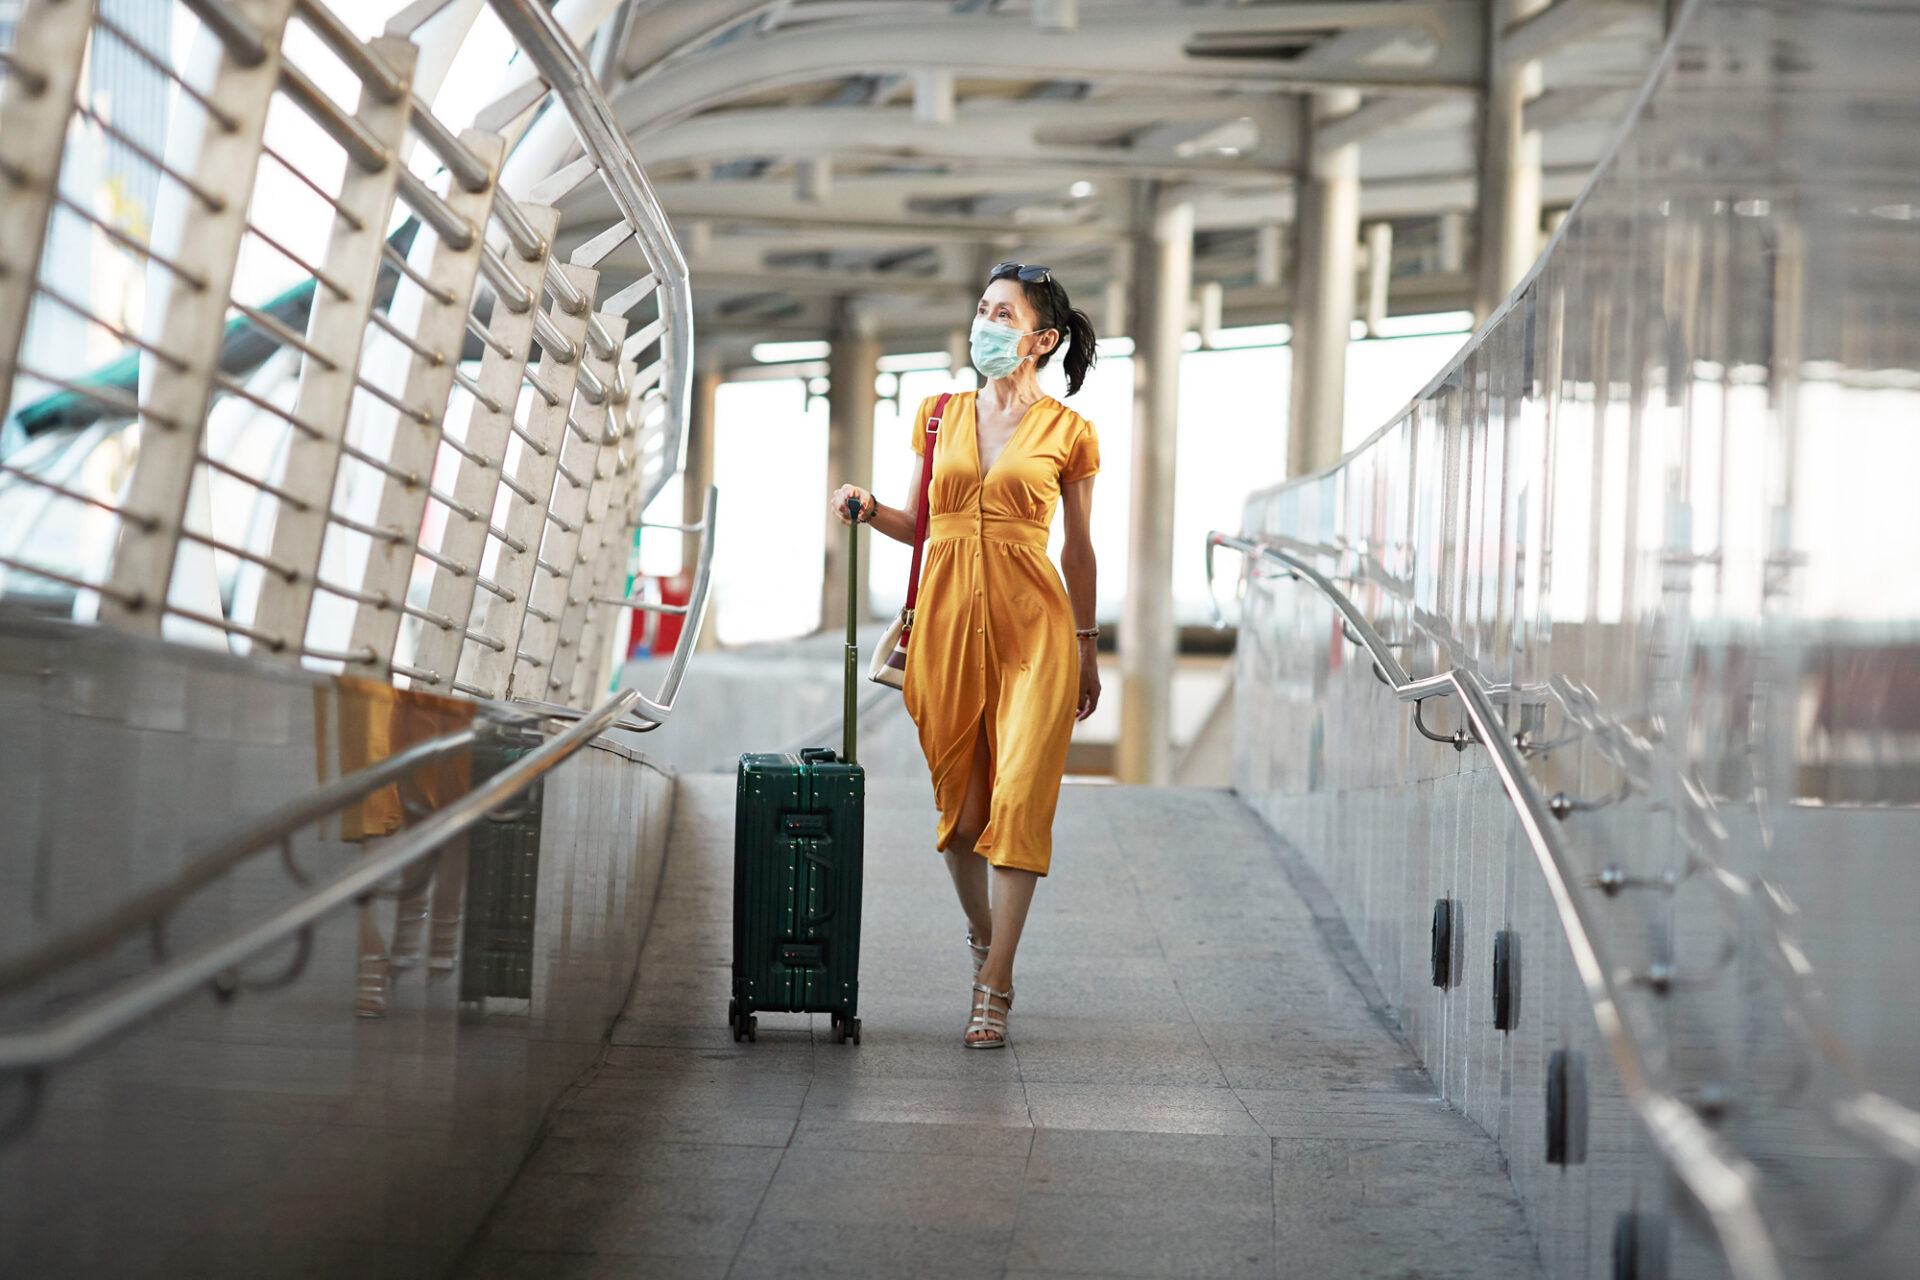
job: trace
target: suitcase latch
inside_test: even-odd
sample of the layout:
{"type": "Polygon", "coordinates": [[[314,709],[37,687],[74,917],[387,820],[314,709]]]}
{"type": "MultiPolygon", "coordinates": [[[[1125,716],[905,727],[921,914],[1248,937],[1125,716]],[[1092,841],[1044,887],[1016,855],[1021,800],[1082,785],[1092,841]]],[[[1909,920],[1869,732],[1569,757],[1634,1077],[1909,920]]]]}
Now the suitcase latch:
{"type": "Polygon", "coordinates": [[[808,837],[823,838],[828,835],[828,823],[826,814],[812,813],[788,813],[783,816],[783,829],[789,837],[808,837]]]}
{"type": "Polygon", "coordinates": [[[819,968],[824,967],[823,949],[820,943],[798,942],[786,942],[779,945],[779,962],[786,967],[795,968],[819,968]]]}

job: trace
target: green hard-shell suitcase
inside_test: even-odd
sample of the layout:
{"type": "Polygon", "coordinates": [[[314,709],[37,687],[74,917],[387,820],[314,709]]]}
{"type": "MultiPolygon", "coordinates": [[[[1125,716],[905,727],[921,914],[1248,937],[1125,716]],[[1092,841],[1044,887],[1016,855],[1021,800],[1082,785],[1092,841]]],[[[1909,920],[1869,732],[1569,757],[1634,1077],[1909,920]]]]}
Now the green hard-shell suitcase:
{"type": "Polygon", "coordinates": [[[757,1039],[757,1011],[830,1013],[835,1041],[859,1043],[858,982],[864,839],[864,770],[856,761],[855,720],[857,524],[850,529],[849,602],[845,659],[845,722],[842,754],[811,747],[798,754],[745,754],[739,761],[736,807],[732,990],[728,1016],[734,1039],[757,1039]]]}

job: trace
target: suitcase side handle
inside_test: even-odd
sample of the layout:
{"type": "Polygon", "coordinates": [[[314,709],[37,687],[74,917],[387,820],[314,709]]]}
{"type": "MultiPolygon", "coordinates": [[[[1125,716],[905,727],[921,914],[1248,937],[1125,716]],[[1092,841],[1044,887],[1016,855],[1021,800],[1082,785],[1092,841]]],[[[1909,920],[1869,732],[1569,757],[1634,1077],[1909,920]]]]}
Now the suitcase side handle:
{"type": "MultiPolygon", "coordinates": [[[[809,926],[824,923],[835,915],[834,896],[831,890],[831,877],[835,870],[833,862],[817,852],[816,848],[811,842],[800,850],[805,860],[820,872],[819,886],[821,899],[826,903],[825,909],[817,913],[808,912],[803,918],[809,926]]],[[[824,829],[824,816],[820,817],[824,829]]]]}
{"type": "Polygon", "coordinates": [[[834,763],[837,758],[836,754],[831,748],[817,747],[806,747],[801,750],[800,755],[803,763],[834,763]]]}

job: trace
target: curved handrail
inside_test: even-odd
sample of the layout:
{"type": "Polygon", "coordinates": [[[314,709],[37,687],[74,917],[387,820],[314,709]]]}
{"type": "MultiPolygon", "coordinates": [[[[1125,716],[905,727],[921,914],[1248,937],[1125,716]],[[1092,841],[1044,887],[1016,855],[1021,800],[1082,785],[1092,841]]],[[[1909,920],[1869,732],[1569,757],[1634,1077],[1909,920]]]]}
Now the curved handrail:
{"type": "Polygon", "coordinates": [[[194,859],[169,880],[64,933],[37,949],[0,962],[0,995],[31,985],[54,971],[95,956],[112,947],[134,929],[162,920],[197,890],[256,853],[289,838],[293,832],[330,815],[419,769],[471,748],[480,735],[474,727],[469,727],[418,742],[376,763],[344,775],[249,822],[194,859]]]}
{"type": "Polygon", "coordinates": [[[1417,704],[1430,697],[1457,695],[1479,745],[1486,747],[1549,890],[1579,978],[1625,1097],[1663,1157],[1708,1214],[1732,1274],[1742,1280],[1775,1280],[1783,1274],[1754,1194],[1757,1173],[1745,1159],[1730,1151],[1687,1104],[1652,1082],[1644,1052],[1627,1026],[1617,970],[1607,960],[1603,942],[1582,896],[1575,891],[1581,875],[1557,831],[1548,800],[1526,772],[1523,760],[1477,674],[1459,668],[1412,680],[1351,598],[1301,556],[1259,540],[1212,531],[1207,536],[1209,600],[1217,626],[1222,620],[1212,592],[1214,547],[1223,547],[1277,562],[1293,577],[1312,584],[1349,623],[1397,698],[1417,704]]]}
{"type": "MultiPolygon", "coordinates": [[[[657,727],[670,716],[694,648],[704,624],[710,601],[717,486],[709,486],[704,503],[702,519],[697,525],[683,526],[686,531],[702,531],[701,547],[689,600],[682,615],[685,619],[672,659],[654,698],[639,697],[633,716],[611,727],[644,733],[657,727]]],[[[531,709],[555,719],[570,719],[586,714],[575,708],[527,699],[516,699],[512,706],[531,709]]],[[[637,608],[649,607],[650,601],[628,600],[606,601],[618,607],[637,608]]]]}
{"type": "MultiPolygon", "coordinates": [[[[668,321],[663,337],[668,361],[665,379],[670,409],[669,421],[683,425],[690,421],[692,378],[692,295],[689,269],[666,215],[585,58],[547,6],[527,0],[492,0],[491,8],[568,111],[583,149],[594,159],[621,214],[641,241],[665,296],[662,313],[668,321]]],[[[674,431],[666,443],[664,462],[635,510],[643,509],[678,469],[681,436],[674,431]]]]}
{"type": "Polygon", "coordinates": [[[623,690],[565,730],[419,824],[369,852],[292,903],[247,926],[195,948],[31,1030],[0,1034],[0,1073],[38,1072],[99,1046],[261,952],[309,930],[316,921],[371,891],[381,882],[418,862],[579,751],[642,699],[637,690],[623,690]]]}

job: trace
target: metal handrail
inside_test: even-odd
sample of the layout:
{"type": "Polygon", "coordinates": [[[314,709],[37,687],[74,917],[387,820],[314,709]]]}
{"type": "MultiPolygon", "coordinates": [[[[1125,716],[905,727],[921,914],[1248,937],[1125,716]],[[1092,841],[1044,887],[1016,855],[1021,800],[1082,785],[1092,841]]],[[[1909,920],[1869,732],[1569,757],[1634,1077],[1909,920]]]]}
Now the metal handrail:
{"type": "MultiPolygon", "coordinates": [[[[567,110],[583,150],[593,157],[621,215],[635,231],[663,292],[661,312],[669,321],[664,338],[668,365],[666,379],[671,422],[688,423],[692,388],[692,296],[689,270],[665,213],[586,60],[549,9],[531,0],[490,0],[495,13],[567,110]]],[[[681,441],[679,432],[671,432],[665,444],[664,463],[636,506],[642,510],[678,469],[681,441]]]]}
{"type": "Polygon", "coordinates": [[[24,954],[0,962],[0,995],[31,985],[54,971],[107,951],[135,929],[164,919],[193,893],[249,857],[290,838],[299,829],[323,819],[419,769],[469,749],[480,736],[475,728],[469,727],[418,742],[382,760],[330,782],[247,823],[190,862],[170,880],[24,954]]]}
{"type": "MultiPolygon", "coordinates": [[[[262,951],[300,934],[303,958],[311,948],[306,933],[314,921],[418,861],[610,728],[648,732],[666,721],[671,714],[710,601],[717,488],[710,486],[704,503],[700,557],[688,608],[691,624],[683,628],[669,669],[653,699],[634,689],[623,690],[590,712],[542,703],[515,702],[509,709],[577,723],[410,830],[263,920],[183,954],[33,1030],[0,1034],[0,1073],[38,1072],[107,1041],[262,951]]],[[[479,735],[471,728],[420,742],[382,762],[334,781],[253,822],[189,864],[181,877],[0,968],[0,993],[42,977],[49,971],[99,953],[141,925],[163,918],[193,891],[253,853],[290,837],[296,829],[334,812],[414,770],[470,747],[479,735]]]]}
{"type": "Polygon", "coordinates": [[[493,776],[413,828],[379,846],[300,898],[254,923],[187,952],[31,1030],[0,1034],[0,1072],[40,1072],[108,1041],[266,950],[308,931],[317,920],[369,893],[381,882],[420,861],[580,750],[643,699],[637,690],[624,690],[582,717],[580,721],[493,776]]]}
{"type": "MultiPolygon", "coordinates": [[[[694,646],[703,627],[710,600],[717,488],[710,485],[706,494],[701,522],[687,529],[703,532],[695,576],[683,617],[689,620],[683,625],[668,670],[659,687],[655,698],[640,697],[633,715],[615,727],[640,732],[649,731],[665,721],[673,709],[694,646]]],[[[536,710],[553,718],[562,719],[582,715],[578,709],[548,703],[517,699],[512,705],[536,710]]],[[[646,603],[630,600],[604,600],[617,607],[637,608],[646,603]]]]}
{"type": "Polygon", "coordinates": [[[1224,623],[1212,592],[1214,548],[1223,547],[1279,563],[1291,576],[1314,586],[1347,621],[1375,664],[1377,673],[1401,701],[1421,702],[1435,696],[1458,696],[1478,744],[1486,747],[1545,880],[1583,988],[1626,1099],[1666,1161],[1708,1214],[1732,1274],[1742,1280],[1775,1280],[1783,1274],[1753,1191],[1758,1175],[1749,1162],[1728,1149],[1689,1106],[1651,1080],[1643,1050],[1627,1025],[1617,969],[1608,962],[1598,929],[1576,887],[1581,877],[1557,830],[1547,799],[1526,771],[1524,762],[1477,674],[1460,668],[1420,679],[1411,679],[1352,598],[1302,557],[1264,541],[1212,531],[1206,541],[1209,600],[1216,627],[1224,623]]]}

